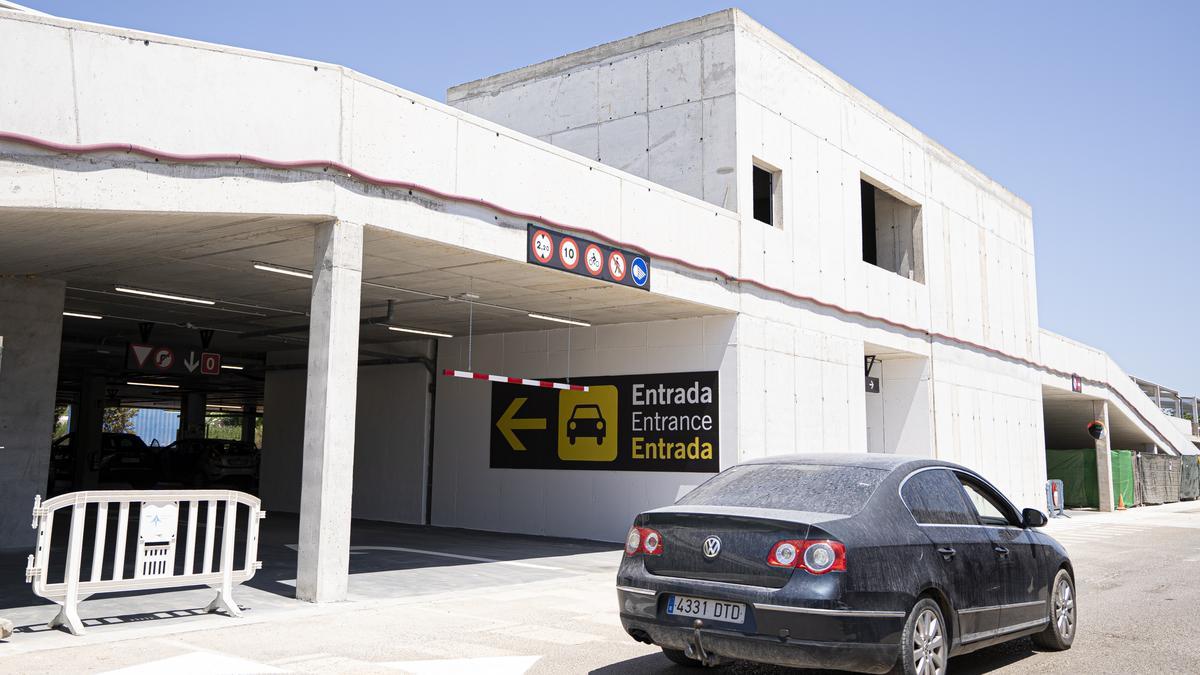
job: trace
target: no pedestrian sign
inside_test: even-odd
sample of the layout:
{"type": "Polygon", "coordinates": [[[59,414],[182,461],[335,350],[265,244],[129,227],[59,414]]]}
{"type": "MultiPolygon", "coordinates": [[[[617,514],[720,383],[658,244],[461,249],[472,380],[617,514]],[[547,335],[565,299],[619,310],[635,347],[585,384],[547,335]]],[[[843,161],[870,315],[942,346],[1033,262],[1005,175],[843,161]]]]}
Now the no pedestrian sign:
{"type": "Polygon", "coordinates": [[[651,264],[649,258],[631,251],[616,248],[586,239],[562,233],[529,223],[527,229],[527,262],[609,282],[650,291],[651,264]]]}

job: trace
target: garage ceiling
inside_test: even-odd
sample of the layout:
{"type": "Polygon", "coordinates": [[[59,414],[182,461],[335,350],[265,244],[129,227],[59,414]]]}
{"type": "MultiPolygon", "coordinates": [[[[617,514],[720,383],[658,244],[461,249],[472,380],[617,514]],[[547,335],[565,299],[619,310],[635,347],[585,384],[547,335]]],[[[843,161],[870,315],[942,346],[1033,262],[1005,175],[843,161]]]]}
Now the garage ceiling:
{"type": "MultiPolygon", "coordinates": [[[[154,322],[153,342],[199,345],[199,328],[213,329],[212,349],[221,352],[227,362],[261,367],[266,352],[305,348],[306,330],[244,339],[239,334],[307,324],[310,281],[253,269],[252,260],[301,269],[311,269],[314,247],[313,228],[325,218],[306,216],[50,211],[0,209],[0,274],[38,276],[67,282],[67,311],[103,315],[104,321],[64,318],[63,371],[101,366],[119,371],[123,366],[125,342],[139,341],[138,323],[154,322]],[[214,306],[133,296],[113,291],[116,284],[215,300],[214,306]]],[[[719,314],[721,310],[370,227],[365,232],[362,317],[383,316],[390,300],[396,302],[395,324],[463,336],[468,330],[468,303],[443,299],[469,293],[480,296],[472,314],[476,334],[544,329],[563,326],[528,317],[527,311],[575,318],[596,325],[719,314]]],[[[422,339],[376,326],[364,326],[360,336],[365,348],[422,339]]],[[[258,378],[245,383],[252,390],[261,390],[261,369],[258,378]]]]}
{"type": "MultiPolygon", "coordinates": [[[[1100,400],[1052,387],[1043,386],[1043,409],[1047,449],[1073,449],[1094,447],[1094,441],[1087,431],[1088,424],[1096,418],[1093,406],[1101,404],[1100,400]]],[[[1141,450],[1145,444],[1155,442],[1143,433],[1133,421],[1124,415],[1118,407],[1109,404],[1109,431],[1112,449],[1141,450]]]]}

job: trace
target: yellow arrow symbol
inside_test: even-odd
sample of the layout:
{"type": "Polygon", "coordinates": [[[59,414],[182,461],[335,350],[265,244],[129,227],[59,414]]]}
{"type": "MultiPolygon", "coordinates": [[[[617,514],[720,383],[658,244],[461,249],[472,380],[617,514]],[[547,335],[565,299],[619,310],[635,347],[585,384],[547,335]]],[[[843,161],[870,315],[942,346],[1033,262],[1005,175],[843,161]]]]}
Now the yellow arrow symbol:
{"type": "Polygon", "coordinates": [[[523,451],[527,449],[515,434],[513,430],[546,430],[547,422],[546,418],[526,418],[516,419],[515,415],[526,401],[527,397],[516,397],[511,403],[495,424],[514,451],[523,451]]]}

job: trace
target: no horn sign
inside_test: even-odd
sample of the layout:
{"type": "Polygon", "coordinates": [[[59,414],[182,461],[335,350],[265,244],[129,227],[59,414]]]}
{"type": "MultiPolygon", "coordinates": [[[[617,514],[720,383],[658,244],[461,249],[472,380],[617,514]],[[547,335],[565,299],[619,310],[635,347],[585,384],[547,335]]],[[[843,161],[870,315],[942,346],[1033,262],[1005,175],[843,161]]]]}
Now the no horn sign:
{"type": "Polygon", "coordinates": [[[540,266],[548,267],[591,278],[598,278],[612,283],[650,291],[651,258],[631,251],[610,246],[583,238],[570,235],[532,224],[527,224],[527,262],[540,266]]]}

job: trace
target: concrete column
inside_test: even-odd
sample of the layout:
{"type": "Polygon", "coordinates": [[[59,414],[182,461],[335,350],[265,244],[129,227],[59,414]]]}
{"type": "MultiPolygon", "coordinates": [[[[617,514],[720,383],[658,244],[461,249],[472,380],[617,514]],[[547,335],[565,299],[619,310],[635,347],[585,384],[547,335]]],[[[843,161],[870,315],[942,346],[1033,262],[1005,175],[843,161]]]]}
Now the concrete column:
{"type": "Polygon", "coordinates": [[[297,583],[296,597],[313,602],[341,601],[346,597],[348,579],[358,363],[363,231],[361,225],[339,221],[320,226],[316,231],[309,333],[297,583]]]}
{"type": "Polygon", "coordinates": [[[1107,401],[1093,401],[1094,419],[1099,420],[1103,423],[1105,431],[1103,438],[1095,441],[1097,474],[1098,480],[1099,510],[1103,512],[1114,511],[1114,492],[1112,476],[1111,453],[1111,429],[1109,425],[1108,405],[1107,401]]]}
{"type": "Polygon", "coordinates": [[[62,334],[65,283],[54,281],[0,276],[0,334],[3,338],[3,364],[0,376],[0,522],[0,550],[30,550],[36,533],[29,526],[29,515],[35,494],[44,494],[47,483],[62,334]]]}
{"type": "Polygon", "coordinates": [[[203,392],[188,392],[181,395],[180,424],[177,438],[206,438],[206,425],[207,395],[203,392]]]}
{"type": "Polygon", "coordinates": [[[241,441],[251,443],[255,442],[256,409],[256,405],[244,405],[242,412],[241,441]]]}
{"type": "Polygon", "coordinates": [[[72,490],[84,490],[96,488],[99,483],[98,467],[102,443],[104,412],[107,382],[105,376],[89,374],[82,378],[74,435],[72,439],[74,465],[72,490]]]}

